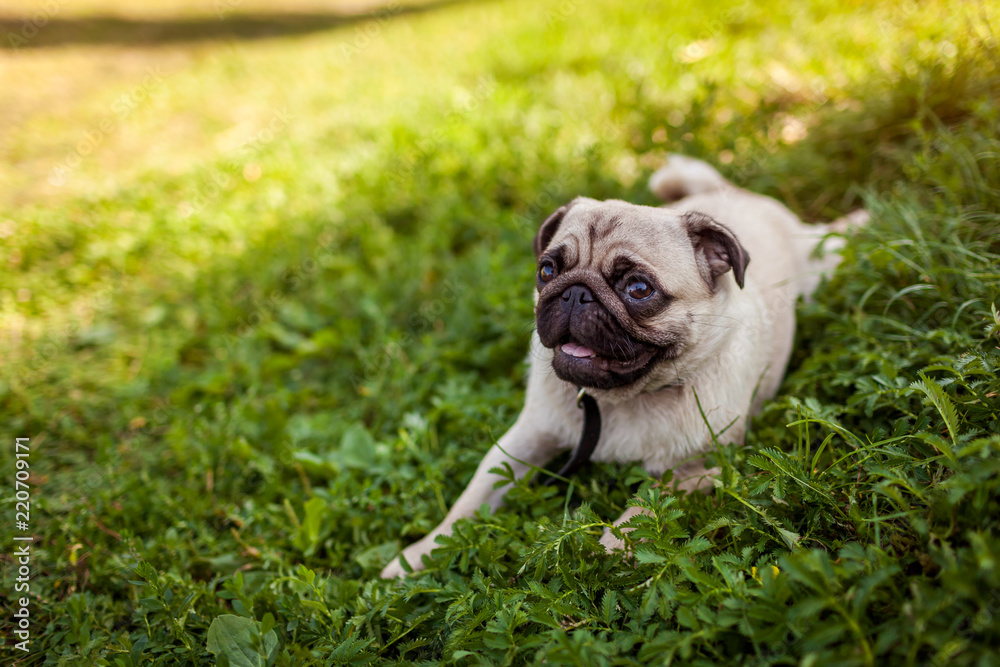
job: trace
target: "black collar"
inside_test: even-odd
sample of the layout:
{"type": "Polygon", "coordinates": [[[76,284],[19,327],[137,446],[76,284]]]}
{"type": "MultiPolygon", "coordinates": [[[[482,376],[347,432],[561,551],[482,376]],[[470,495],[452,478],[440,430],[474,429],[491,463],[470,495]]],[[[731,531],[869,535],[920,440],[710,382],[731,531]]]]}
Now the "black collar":
{"type": "MultiPolygon", "coordinates": [[[[545,485],[551,486],[559,482],[561,478],[565,478],[574,473],[590,462],[591,457],[599,442],[601,431],[601,416],[596,400],[583,388],[579,388],[577,396],[577,406],[584,410],[584,425],[579,442],[568,462],[559,470],[558,477],[552,476],[546,480],[545,485]]],[[[666,384],[650,393],[654,393],[683,384],[678,382],[666,384]]]]}
{"type": "Polygon", "coordinates": [[[558,483],[560,477],[564,478],[574,473],[588,463],[599,441],[601,430],[601,417],[596,400],[581,388],[577,396],[577,405],[584,410],[584,425],[580,440],[570,459],[559,472],[557,477],[550,477],[546,480],[545,485],[553,485],[558,483]]]}

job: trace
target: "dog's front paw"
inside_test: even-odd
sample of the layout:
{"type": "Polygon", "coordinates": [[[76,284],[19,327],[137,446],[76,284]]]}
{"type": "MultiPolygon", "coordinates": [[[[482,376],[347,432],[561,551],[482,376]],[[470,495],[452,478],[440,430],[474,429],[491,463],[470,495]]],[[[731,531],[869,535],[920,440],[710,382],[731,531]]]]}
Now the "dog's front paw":
{"type": "Polygon", "coordinates": [[[403,568],[400,558],[397,557],[384,567],[380,574],[381,579],[402,579],[407,573],[403,568]]]}
{"type": "MultiPolygon", "coordinates": [[[[600,542],[607,552],[611,553],[624,551],[628,556],[628,551],[623,540],[615,536],[610,527],[606,527],[602,536],[600,542]]],[[[627,508],[623,514],[614,522],[614,527],[620,527],[638,514],[644,513],[648,514],[647,511],[639,507],[632,506],[627,508]]],[[[623,533],[628,533],[635,529],[631,527],[626,527],[621,529],[623,533]]]]}
{"type": "Polygon", "coordinates": [[[411,545],[402,551],[401,555],[389,563],[382,571],[380,575],[383,579],[400,579],[410,574],[404,570],[401,560],[404,557],[414,573],[424,569],[422,558],[424,554],[430,554],[433,549],[436,545],[433,540],[429,541],[426,538],[411,545]]]}
{"type": "Polygon", "coordinates": [[[600,541],[601,545],[605,548],[606,552],[610,554],[616,552],[625,551],[625,545],[624,541],[613,534],[610,528],[606,527],[600,541]]]}

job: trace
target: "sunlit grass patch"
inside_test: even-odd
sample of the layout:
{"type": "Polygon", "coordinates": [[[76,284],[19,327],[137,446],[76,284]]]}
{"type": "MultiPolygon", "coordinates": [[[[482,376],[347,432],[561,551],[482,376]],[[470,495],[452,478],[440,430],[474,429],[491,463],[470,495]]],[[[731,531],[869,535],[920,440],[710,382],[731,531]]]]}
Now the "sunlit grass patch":
{"type": "Polygon", "coordinates": [[[998,136],[996,17],[992,8],[930,3],[724,4],[693,13],[683,4],[458,3],[271,40],[65,47],[20,53],[10,66],[21,82],[0,108],[17,120],[3,135],[0,289],[0,403],[9,432],[33,437],[39,559],[34,650],[54,664],[214,664],[224,627],[280,664],[398,663],[753,664],[987,664],[1000,642],[995,623],[998,491],[998,136]],[[374,579],[400,546],[432,529],[521,404],[526,343],[532,326],[530,238],[546,213],[577,194],[653,203],[644,180],[671,150],[710,159],[739,184],[779,197],[808,220],[827,219],[864,205],[874,221],[850,243],[842,269],[800,313],[798,344],[784,392],[758,417],[746,448],[723,447],[717,456],[726,473],[712,496],[662,497],[636,469],[601,466],[577,478],[571,494],[518,482],[505,509],[460,524],[422,575],[398,585],[374,579]],[[596,539],[643,483],[639,496],[655,511],[634,563],[600,555],[596,539]],[[115,110],[159,62],[165,73],[126,114],[115,110]],[[108,118],[116,125],[83,154],[81,142],[108,118]],[[47,179],[75,153],[80,160],[57,186],[47,179]],[[56,82],[16,93],[46,71],[56,82]]]}

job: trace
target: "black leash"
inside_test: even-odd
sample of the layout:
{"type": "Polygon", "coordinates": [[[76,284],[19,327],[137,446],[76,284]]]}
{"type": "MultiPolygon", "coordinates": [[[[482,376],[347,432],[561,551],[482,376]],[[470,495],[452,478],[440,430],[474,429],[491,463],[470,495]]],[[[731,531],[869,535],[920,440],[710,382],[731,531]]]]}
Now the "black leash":
{"type": "MultiPolygon", "coordinates": [[[[584,425],[580,440],[570,459],[557,474],[561,477],[567,477],[575,472],[588,463],[599,441],[601,430],[601,419],[599,409],[595,399],[587,393],[585,389],[580,389],[577,398],[577,405],[584,410],[584,425]]],[[[549,477],[544,484],[550,486],[561,482],[557,477],[549,477]]]]}

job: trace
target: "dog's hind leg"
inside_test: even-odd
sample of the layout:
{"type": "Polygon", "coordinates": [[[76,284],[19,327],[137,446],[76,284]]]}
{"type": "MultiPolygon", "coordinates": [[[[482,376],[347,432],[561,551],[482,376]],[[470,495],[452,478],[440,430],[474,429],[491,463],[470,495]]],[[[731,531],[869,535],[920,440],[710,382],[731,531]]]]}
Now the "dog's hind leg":
{"type": "Polygon", "coordinates": [[[796,240],[800,251],[804,257],[803,269],[799,282],[799,291],[808,302],[813,294],[823,278],[829,278],[840,263],[842,258],[840,251],[846,244],[846,235],[866,224],[870,218],[868,212],[863,209],[858,209],[832,222],[824,224],[802,225],[804,232],[801,238],[796,240]]]}

